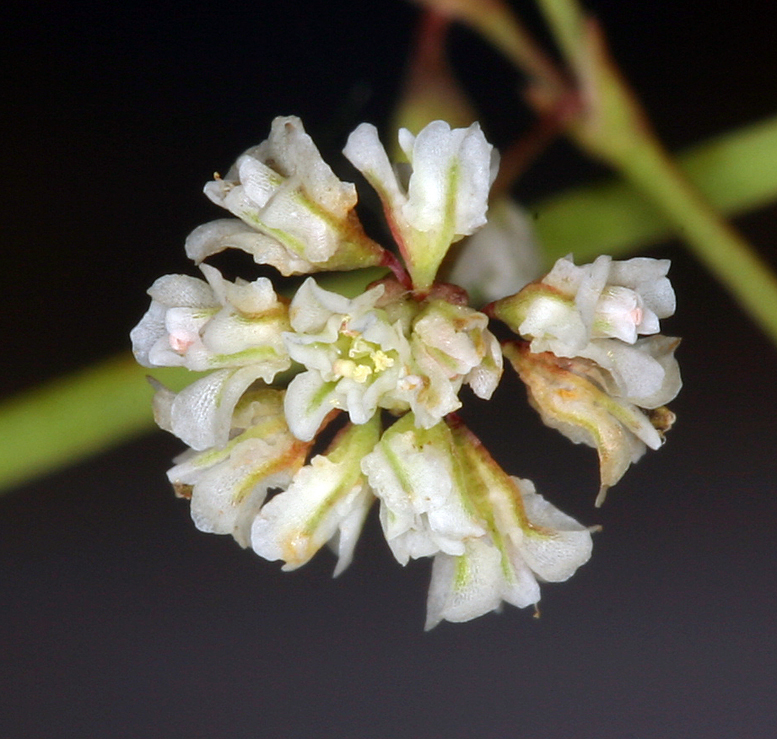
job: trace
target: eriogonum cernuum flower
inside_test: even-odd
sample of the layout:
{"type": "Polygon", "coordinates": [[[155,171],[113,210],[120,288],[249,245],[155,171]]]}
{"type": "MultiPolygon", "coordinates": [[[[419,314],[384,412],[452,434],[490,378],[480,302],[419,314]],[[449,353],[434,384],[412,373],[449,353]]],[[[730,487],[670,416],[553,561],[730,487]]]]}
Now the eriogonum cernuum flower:
{"type": "Polygon", "coordinates": [[[578,267],[568,258],[559,259],[549,274],[516,294],[493,303],[493,315],[504,321],[518,334],[531,341],[531,352],[550,352],[559,357],[583,357],[592,360],[608,371],[621,396],[643,407],[657,407],[668,402],[680,391],[679,376],[673,357],[652,339],[638,339],[638,335],[658,334],[659,319],[671,316],[676,308],[674,292],[666,276],[670,261],[639,258],[618,262],[602,255],[592,264],[578,267]]]}
{"type": "Polygon", "coordinates": [[[438,423],[443,416],[460,408],[458,392],[463,382],[468,382],[476,394],[484,398],[490,397],[501,375],[502,361],[497,341],[486,328],[488,317],[467,307],[430,296],[422,301],[410,300],[399,285],[392,280],[378,284],[352,300],[320,288],[311,277],[298,290],[290,308],[291,331],[284,334],[289,355],[307,369],[291,381],[286,398],[286,414],[293,432],[301,439],[312,439],[321,422],[333,408],[347,411],[355,424],[366,423],[380,407],[398,413],[413,410],[420,425],[426,428],[438,423]]]}
{"type": "Polygon", "coordinates": [[[379,194],[391,229],[404,258],[416,289],[425,290],[431,286],[439,266],[451,244],[485,224],[489,189],[496,174],[498,156],[486,139],[477,123],[465,129],[452,129],[444,121],[434,121],[414,137],[406,128],[399,131],[399,144],[409,161],[412,169],[406,190],[401,184],[378,137],[376,127],[363,123],[351,134],[344,152],[379,194]]]}
{"type": "Polygon", "coordinates": [[[606,371],[590,360],[579,358],[560,358],[548,352],[533,354],[525,344],[512,343],[504,346],[505,353],[526,385],[530,402],[540,414],[545,424],[556,429],[576,443],[583,443],[596,448],[599,456],[601,485],[596,505],[601,505],[609,488],[619,481],[630,465],[642,457],[648,447],[655,450],[662,445],[665,433],[671,426],[675,416],[664,407],[646,413],[628,400],[609,393],[605,389],[609,381],[606,371]]]}
{"type": "Polygon", "coordinates": [[[234,407],[246,390],[258,379],[270,384],[277,373],[288,368],[291,363],[282,340],[282,331],[289,327],[287,303],[277,297],[268,278],[259,278],[253,283],[225,281],[215,268],[202,264],[202,270],[209,282],[182,275],[168,275],[157,280],[149,291],[153,301],[149,310],[131,334],[134,353],[139,363],[145,366],[180,366],[199,371],[216,370],[184,389],[171,403],[169,429],[196,450],[201,450],[227,442],[234,407]]]}
{"type": "Polygon", "coordinates": [[[257,263],[273,265],[284,275],[303,274],[319,270],[350,269],[384,263],[384,250],[366,236],[353,210],[358,199],[354,184],[341,182],[323,160],[311,138],[305,133],[301,121],[295,117],[278,117],[273,123],[270,137],[263,143],[246,151],[229,171],[224,179],[218,178],[205,186],[205,193],[212,201],[228,210],[240,220],[224,219],[205,224],[194,231],[186,241],[187,255],[198,263],[209,256],[228,248],[238,248],[250,253],[257,263]]]}
{"type": "Polygon", "coordinates": [[[286,563],[283,569],[290,570],[303,565],[327,542],[332,541],[337,548],[338,562],[334,575],[339,575],[350,563],[355,545],[374,497],[359,464],[360,458],[375,446],[380,433],[378,416],[374,416],[371,421],[360,426],[349,424],[334,440],[326,454],[316,456],[296,473],[287,489],[271,499],[254,519],[251,534],[252,545],[256,553],[270,560],[283,559],[286,563]]]}
{"type": "MultiPolygon", "coordinates": [[[[288,430],[282,410],[282,390],[263,389],[246,393],[234,411],[230,440],[222,446],[197,453],[190,451],[179,457],[168,475],[178,494],[191,499],[191,514],[197,528],[208,533],[231,534],[242,547],[250,546],[252,524],[261,509],[269,489],[286,487],[303,464],[311,445],[298,441],[288,430]]],[[[165,420],[157,419],[164,428],[165,420]]]]}
{"type": "MultiPolygon", "coordinates": [[[[398,562],[433,557],[426,626],[471,619],[509,603],[522,608],[539,602],[539,582],[567,580],[591,555],[591,532],[537,495],[531,482],[507,474],[457,416],[464,384],[479,398],[490,399],[501,379],[504,352],[518,372],[543,420],[571,438],[597,446],[604,493],[648,447],[658,448],[674,417],[664,406],[680,388],[679,372],[673,354],[677,341],[658,334],[658,320],[673,313],[675,297],[665,276],[669,263],[640,259],[621,263],[602,258],[583,268],[561,259],[549,275],[479,311],[471,307],[465,289],[440,281],[437,272],[451,245],[486,224],[489,192],[498,157],[477,124],[457,130],[438,120],[417,133],[400,130],[399,142],[410,164],[393,168],[373,126],[362,123],[350,137],[344,153],[378,192],[395,245],[380,246],[365,235],[356,211],[357,189],[335,177],[296,117],[276,118],[268,140],[244,153],[226,175],[206,185],[207,196],[237,217],[208,223],[192,232],[185,247],[206,279],[173,274],[158,279],[149,291],[152,306],[131,334],[135,355],[142,365],[180,367],[204,374],[176,393],[157,384],[153,410],[158,424],[189,445],[168,474],[178,496],[190,499],[192,519],[201,531],[232,535],[240,545],[291,570],[307,563],[326,543],[338,553],[335,575],[347,568],[370,507],[376,502],[385,539],[398,562]],[[278,295],[269,277],[230,281],[204,259],[234,247],[285,275],[384,267],[345,296],[334,279],[325,288],[310,276],[288,297],[278,295]],[[489,327],[489,315],[502,320],[519,335],[502,347],[489,327]]],[[[509,208],[507,222],[469,243],[466,260],[480,244],[496,243],[494,280],[477,270],[474,285],[481,295],[497,296],[508,281],[524,282],[519,269],[501,270],[505,245],[518,224],[509,208]],[[484,291],[476,282],[493,281],[484,291]]]]}

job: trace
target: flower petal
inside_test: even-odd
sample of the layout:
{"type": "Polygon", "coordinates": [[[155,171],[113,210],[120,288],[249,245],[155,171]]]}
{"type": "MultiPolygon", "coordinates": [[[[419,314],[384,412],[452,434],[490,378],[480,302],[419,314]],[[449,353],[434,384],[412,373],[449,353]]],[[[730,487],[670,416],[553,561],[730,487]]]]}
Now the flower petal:
{"type": "Polygon", "coordinates": [[[464,539],[484,535],[484,529],[470,514],[455,472],[449,433],[446,426],[442,423],[426,431],[415,428],[412,414],[407,414],[386,432],[373,451],[362,460],[362,468],[381,503],[380,517],[386,538],[396,559],[403,565],[411,558],[429,556],[439,551],[455,555],[464,554],[464,539]]]}
{"type": "Polygon", "coordinates": [[[355,544],[367,513],[374,498],[359,467],[359,459],[373,447],[378,438],[377,418],[374,423],[362,426],[350,426],[336,438],[325,456],[317,456],[297,473],[288,489],[272,498],[253,522],[251,538],[254,551],[261,556],[271,560],[281,559],[285,560],[284,570],[291,570],[303,565],[328,541],[337,538],[339,561],[335,574],[342,572],[350,562],[355,544]]]}
{"type": "Polygon", "coordinates": [[[235,406],[243,394],[264,372],[261,366],[248,366],[242,368],[217,370],[191,384],[177,394],[171,405],[171,428],[174,434],[192,448],[198,450],[221,446],[227,443],[235,406]]]}
{"type": "Polygon", "coordinates": [[[282,391],[265,389],[245,395],[235,412],[231,432],[232,438],[222,448],[211,448],[199,453],[187,452],[178,459],[178,464],[167,473],[169,478],[180,495],[191,498],[191,514],[196,526],[201,530],[209,533],[232,534],[241,546],[248,547],[251,526],[263,503],[269,488],[287,486],[304,461],[309,445],[302,444],[291,436],[282,414],[282,391]]]}

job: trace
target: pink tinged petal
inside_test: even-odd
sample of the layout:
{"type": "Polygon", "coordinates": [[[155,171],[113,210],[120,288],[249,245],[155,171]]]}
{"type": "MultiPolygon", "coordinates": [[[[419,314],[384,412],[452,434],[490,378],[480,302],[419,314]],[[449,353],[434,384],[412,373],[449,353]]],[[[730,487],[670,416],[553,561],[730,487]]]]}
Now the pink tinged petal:
{"type": "Polygon", "coordinates": [[[641,257],[637,257],[626,261],[614,262],[611,267],[611,283],[621,285],[639,292],[647,308],[655,313],[659,319],[667,318],[675,312],[676,304],[675,294],[670,282],[666,277],[671,264],[670,260],[658,260],[641,257]]]}
{"type": "Polygon", "coordinates": [[[641,335],[657,334],[660,330],[659,318],[654,312],[643,305],[643,307],[635,311],[634,320],[636,324],[637,332],[641,335]]]}
{"type": "Polygon", "coordinates": [[[595,317],[590,334],[592,338],[616,338],[632,345],[636,340],[640,326],[643,333],[650,333],[650,329],[654,327],[657,332],[659,328],[658,321],[651,312],[647,317],[647,321],[642,301],[638,294],[628,288],[616,286],[610,286],[603,290],[596,306],[595,317]]]}
{"type": "Polygon", "coordinates": [[[132,330],[130,334],[134,355],[137,362],[146,367],[163,366],[182,366],[185,360],[176,352],[172,350],[167,339],[167,331],[165,323],[167,308],[154,300],[148,310],[139,323],[132,330]]]}
{"type": "Polygon", "coordinates": [[[675,308],[674,293],[666,276],[669,266],[668,260],[635,259],[616,263],[606,256],[601,256],[591,265],[575,266],[570,257],[558,260],[549,274],[538,283],[528,286],[517,295],[498,301],[491,311],[523,336],[533,338],[532,350],[536,352],[549,351],[562,357],[592,356],[591,340],[614,338],[632,345],[639,335],[654,334],[660,330],[659,319],[672,314],[675,308]],[[566,301],[574,298],[574,310],[565,309],[566,301]]]}
{"type": "Polygon", "coordinates": [[[163,347],[158,343],[149,355],[149,359],[158,365],[168,361],[168,349],[184,358],[182,364],[191,370],[202,370],[209,369],[206,359],[207,352],[201,340],[201,332],[215,314],[217,309],[210,309],[206,311],[184,307],[173,307],[166,310],[165,321],[165,327],[167,334],[167,346],[163,347]]]}
{"type": "Polygon", "coordinates": [[[192,344],[197,341],[197,329],[220,307],[210,287],[202,280],[182,275],[168,275],[156,280],[148,292],[152,299],[151,307],[130,334],[136,359],[142,366],[183,366],[186,360],[180,355],[192,344]]]}

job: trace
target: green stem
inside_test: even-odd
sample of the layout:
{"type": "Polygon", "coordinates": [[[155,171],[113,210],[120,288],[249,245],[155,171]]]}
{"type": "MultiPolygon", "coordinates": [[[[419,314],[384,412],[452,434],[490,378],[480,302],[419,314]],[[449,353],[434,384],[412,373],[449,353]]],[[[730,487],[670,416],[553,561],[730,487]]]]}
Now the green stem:
{"type": "MultiPolygon", "coordinates": [[[[149,370],[138,365],[130,353],[109,359],[98,365],[31,390],[6,401],[0,406],[0,436],[3,440],[0,450],[0,490],[47,473],[133,438],[153,427],[151,404],[153,389],[146,380],[149,370]]],[[[174,389],[179,389],[193,380],[194,373],[176,368],[152,371],[155,377],[174,389]]]]}
{"type": "MultiPolygon", "coordinates": [[[[672,236],[673,222],[655,205],[646,199],[634,185],[613,179],[562,192],[532,204],[529,209],[535,218],[534,224],[548,267],[565,254],[573,253],[581,261],[590,260],[602,253],[621,255],[672,236]]],[[[777,198],[777,116],[713,139],[693,147],[677,156],[677,162],[686,177],[715,209],[727,215],[741,213],[767,204],[777,198]]]]}
{"type": "Polygon", "coordinates": [[[569,133],[583,149],[612,166],[656,205],[700,259],[733,294],[768,335],[777,343],[777,280],[769,267],[688,180],[667,153],[655,135],[639,103],[620,74],[610,55],[601,29],[593,19],[586,18],[576,0],[537,0],[576,79],[583,105],[579,115],[569,122],[569,133]]]}
{"type": "Polygon", "coordinates": [[[775,343],[777,343],[777,279],[767,263],[762,260],[742,237],[729,225],[688,181],[665,152],[658,145],[647,142],[639,154],[622,165],[622,171],[628,178],[658,205],[699,258],[732,293],[775,343]]]}

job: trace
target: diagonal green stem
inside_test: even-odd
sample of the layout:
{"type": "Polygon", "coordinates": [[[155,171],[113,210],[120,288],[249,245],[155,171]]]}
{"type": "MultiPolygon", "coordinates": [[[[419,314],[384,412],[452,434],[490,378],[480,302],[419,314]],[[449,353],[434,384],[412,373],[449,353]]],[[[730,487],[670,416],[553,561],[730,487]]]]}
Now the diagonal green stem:
{"type": "Polygon", "coordinates": [[[537,0],[577,81],[583,105],[581,112],[569,125],[569,134],[589,153],[611,165],[656,205],[701,260],[732,293],[772,339],[777,344],[777,280],[769,267],[690,182],[676,165],[655,136],[639,103],[621,76],[609,53],[600,27],[591,18],[586,18],[576,0],[537,0]]]}
{"type": "Polygon", "coordinates": [[[646,142],[644,149],[621,168],[624,175],[656,203],[701,260],[732,293],[775,343],[777,343],[777,279],[767,264],[758,256],[745,239],[728,224],[690,183],[660,147],[646,142]]]}
{"type": "MultiPolygon", "coordinates": [[[[632,184],[612,179],[562,192],[532,204],[529,208],[535,219],[534,226],[548,267],[560,257],[573,252],[580,261],[592,259],[602,253],[614,255],[623,254],[667,238],[672,234],[673,224],[658,206],[645,199],[641,192],[632,184]]],[[[677,162],[684,175],[715,209],[727,215],[732,215],[765,205],[777,198],[777,116],[720,136],[693,147],[678,155],[677,162]]]]}

